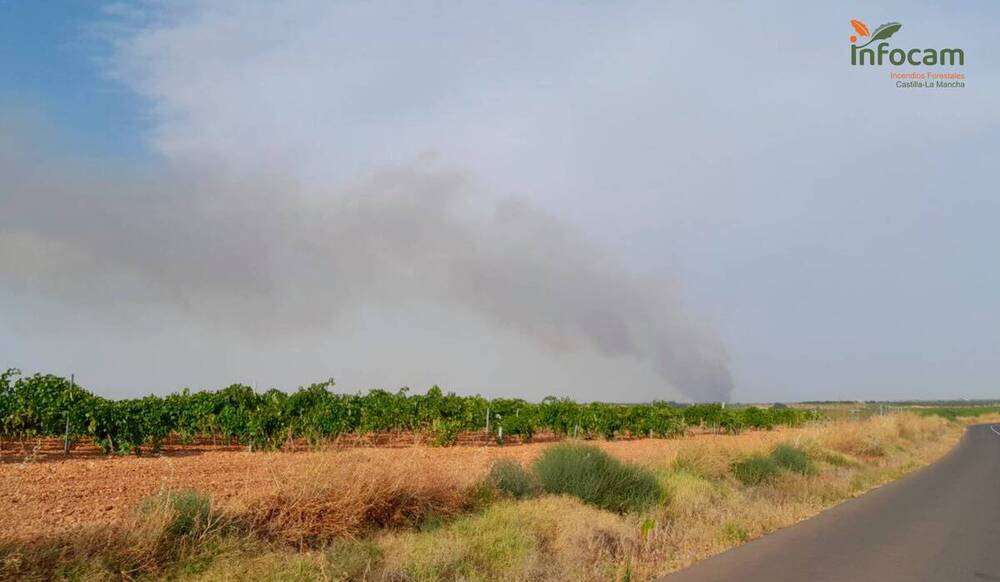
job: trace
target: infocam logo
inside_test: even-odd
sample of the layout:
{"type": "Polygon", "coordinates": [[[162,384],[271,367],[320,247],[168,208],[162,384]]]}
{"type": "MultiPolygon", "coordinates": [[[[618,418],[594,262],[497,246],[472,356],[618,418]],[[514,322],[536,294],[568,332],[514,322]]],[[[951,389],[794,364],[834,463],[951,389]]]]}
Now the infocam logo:
{"type": "Polygon", "coordinates": [[[859,20],[849,21],[857,34],[850,37],[851,44],[851,64],[860,66],[889,64],[893,65],[964,66],[964,50],[957,48],[934,49],[930,48],[890,48],[888,40],[903,28],[902,23],[892,22],[883,24],[871,32],[865,23],[859,20]],[[877,42],[875,48],[866,48],[877,42]],[[864,44],[856,44],[865,40],[864,44]]]}

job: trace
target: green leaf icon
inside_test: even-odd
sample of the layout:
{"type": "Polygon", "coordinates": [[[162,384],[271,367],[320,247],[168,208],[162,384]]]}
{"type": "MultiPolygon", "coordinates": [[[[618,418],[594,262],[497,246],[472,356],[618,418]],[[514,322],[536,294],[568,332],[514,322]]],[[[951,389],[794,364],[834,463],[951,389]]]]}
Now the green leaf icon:
{"type": "Polygon", "coordinates": [[[900,23],[890,22],[879,26],[875,31],[872,37],[871,41],[882,40],[888,39],[894,34],[900,30],[902,26],[900,23]]]}
{"type": "Polygon", "coordinates": [[[863,48],[876,41],[889,39],[892,36],[902,28],[902,24],[895,22],[889,22],[881,25],[876,29],[867,43],[858,47],[859,48],[863,48]]]}

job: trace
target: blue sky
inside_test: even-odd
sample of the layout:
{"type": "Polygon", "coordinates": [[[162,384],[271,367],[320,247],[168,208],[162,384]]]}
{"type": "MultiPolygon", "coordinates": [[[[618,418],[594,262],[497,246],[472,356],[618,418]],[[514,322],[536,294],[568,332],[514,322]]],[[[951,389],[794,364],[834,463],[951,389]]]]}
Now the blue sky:
{"type": "Polygon", "coordinates": [[[0,214],[0,365],[76,374],[100,393],[122,395],[242,381],[283,388],[334,375],[343,389],[439,383],[457,391],[540,398],[553,392],[585,399],[713,399],[762,400],[995,397],[1000,379],[1000,273],[994,268],[1000,213],[992,169],[998,144],[998,28],[1000,13],[992,2],[968,3],[959,11],[929,3],[693,6],[679,3],[505,5],[206,1],[131,4],[0,2],[0,197],[7,211],[0,214]],[[892,46],[964,48],[966,88],[898,89],[888,72],[913,68],[849,66],[850,19],[903,23],[892,46]]]}
{"type": "Polygon", "coordinates": [[[0,97],[6,107],[33,110],[59,129],[63,139],[80,151],[137,161],[147,156],[142,102],[132,93],[103,75],[101,60],[107,57],[107,46],[101,37],[101,23],[106,18],[102,3],[77,0],[62,2],[25,2],[2,0],[0,4],[0,97]]]}

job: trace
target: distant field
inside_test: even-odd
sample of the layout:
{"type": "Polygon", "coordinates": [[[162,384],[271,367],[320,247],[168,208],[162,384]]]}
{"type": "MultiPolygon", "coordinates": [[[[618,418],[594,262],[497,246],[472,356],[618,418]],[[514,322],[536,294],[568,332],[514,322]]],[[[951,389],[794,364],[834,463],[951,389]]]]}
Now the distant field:
{"type": "Polygon", "coordinates": [[[912,407],[911,410],[919,414],[926,416],[940,416],[952,420],[959,418],[964,418],[1000,414],[1000,406],[948,406],[946,407],[912,407]]]}
{"type": "Polygon", "coordinates": [[[952,420],[959,418],[967,418],[988,415],[1000,414],[1000,404],[993,401],[984,401],[980,403],[952,403],[948,401],[923,403],[910,401],[900,402],[844,402],[798,403],[790,405],[795,408],[812,410],[819,416],[832,420],[863,420],[876,416],[908,411],[925,416],[938,416],[952,420]]]}

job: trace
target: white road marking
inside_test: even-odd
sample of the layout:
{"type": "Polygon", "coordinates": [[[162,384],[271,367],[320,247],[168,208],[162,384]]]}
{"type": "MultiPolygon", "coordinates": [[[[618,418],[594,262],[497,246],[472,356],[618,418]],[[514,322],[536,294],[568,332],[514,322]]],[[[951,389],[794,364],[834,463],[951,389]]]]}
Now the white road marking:
{"type": "Polygon", "coordinates": [[[999,436],[1000,436],[1000,431],[997,430],[996,425],[991,425],[991,427],[990,427],[992,431],[993,432],[999,436]]]}

